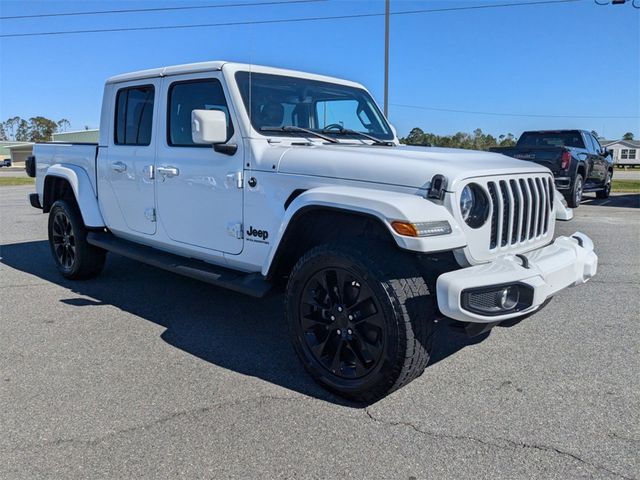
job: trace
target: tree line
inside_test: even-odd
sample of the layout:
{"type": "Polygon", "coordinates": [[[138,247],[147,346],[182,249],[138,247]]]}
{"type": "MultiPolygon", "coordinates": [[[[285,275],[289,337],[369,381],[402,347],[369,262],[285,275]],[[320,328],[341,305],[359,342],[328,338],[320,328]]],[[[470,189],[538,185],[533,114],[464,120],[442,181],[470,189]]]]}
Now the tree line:
{"type": "MultiPolygon", "coordinates": [[[[433,133],[425,132],[421,129],[415,126],[406,137],[399,138],[401,143],[409,145],[417,145],[482,150],[487,150],[492,147],[507,147],[514,146],[518,139],[511,133],[499,135],[497,138],[490,134],[486,134],[479,128],[474,130],[471,134],[464,132],[458,132],[452,135],[438,135],[433,133]]],[[[635,135],[631,132],[626,132],[623,137],[622,140],[633,140],[635,135]]],[[[597,138],[602,139],[595,130],[591,132],[597,138]]]]}
{"type": "Polygon", "coordinates": [[[28,119],[24,119],[18,116],[15,116],[0,123],[0,141],[37,142],[43,142],[50,141],[54,133],[64,132],[70,127],[70,123],[67,119],[63,119],[56,121],[40,116],[32,117],[28,119]]]}
{"type": "Polygon", "coordinates": [[[458,132],[452,135],[439,135],[432,133],[425,132],[421,129],[415,126],[406,137],[400,138],[400,142],[409,145],[418,145],[468,149],[483,150],[487,150],[492,147],[507,147],[516,145],[517,138],[511,133],[499,135],[497,138],[490,134],[486,134],[479,128],[474,130],[471,134],[464,132],[458,132]]]}

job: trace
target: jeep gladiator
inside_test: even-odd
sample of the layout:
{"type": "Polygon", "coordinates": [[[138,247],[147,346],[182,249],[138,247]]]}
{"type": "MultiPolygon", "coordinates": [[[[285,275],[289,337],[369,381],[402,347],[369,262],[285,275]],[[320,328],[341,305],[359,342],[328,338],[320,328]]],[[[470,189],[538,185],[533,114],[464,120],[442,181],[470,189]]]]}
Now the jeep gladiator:
{"type": "Polygon", "coordinates": [[[597,197],[603,199],[608,198],[610,193],[613,174],[613,159],[610,151],[601,147],[597,138],[588,131],[578,130],[558,130],[554,131],[529,131],[522,133],[515,147],[494,147],[489,150],[519,159],[534,162],[549,168],[554,175],[556,187],[565,197],[569,207],[577,208],[580,204],[584,192],[595,192],[597,197]]]}
{"type": "Polygon", "coordinates": [[[552,174],[546,167],[488,152],[403,146],[367,90],[358,83],[314,74],[226,62],[207,62],[134,72],[109,78],[104,88],[99,144],[38,143],[25,168],[36,180],[36,192],[30,195],[31,204],[49,214],[48,233],[52,256],[61,274],[70,279],[92,278],[102,270],[108,250],[215,285],[259,297],[282,284],[285,289],[285,315],[294,349],[311,376],[325,387],[351,400],[372,402],[421,375],[428,362],[439,321],[446,316],[474,335],[501,323],[516,322],[541,309],[559,290],[586,282],[596,273],[597,261],[592,241],[582,233],[554,239],[555,218],[571,218],[554,188],[552,174]]]}

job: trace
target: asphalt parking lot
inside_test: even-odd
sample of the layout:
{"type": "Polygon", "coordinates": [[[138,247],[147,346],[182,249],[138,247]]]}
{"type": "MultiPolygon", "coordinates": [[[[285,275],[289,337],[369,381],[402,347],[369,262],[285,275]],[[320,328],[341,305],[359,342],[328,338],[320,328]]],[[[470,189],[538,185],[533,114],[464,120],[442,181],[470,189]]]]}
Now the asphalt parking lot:
{"type": "Polygon", "coordinates": [[[34,187],[1,187],[0,200],[0,478],[354,478],[358,479],[493,478],[637,478],[640,467],[640,195],[618,194],[606,201],[587,200],[577,211],[574,221],[558,223],[558,235],[582,231],[593,238],[601,261],[598,276],[587,284],[561,293],[546,309],[512,328],[496,328],[488,335],[468,340],[443,327],[433,361],[419,380],[368,408],[347,404],[316,386],[305,373],[291,350],[285,328],[281,296],[254,300],[111,255],[102,277],[86,282],[68,282],[56,273],[46,242],[46,217],[28,205],[25,195],[34,187]]]}

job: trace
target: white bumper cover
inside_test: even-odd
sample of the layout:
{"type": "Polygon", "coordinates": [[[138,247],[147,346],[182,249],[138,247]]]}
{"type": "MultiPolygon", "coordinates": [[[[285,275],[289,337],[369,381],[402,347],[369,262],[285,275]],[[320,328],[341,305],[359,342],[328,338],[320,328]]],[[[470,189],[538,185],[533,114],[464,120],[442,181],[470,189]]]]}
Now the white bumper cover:
{"type": "Polygon", "coordinates": [[[520,256],[506,255],[486,264],[461,269],[443,274],[437,279],[437,300],[439,308],[443,315],[463,322],[489,323],[522,316],[536,310],[550,297],[562,289],[584,283],[596,274],[598,258],[594,252],[593,243],[587,236],[581,233],[576,233],[569,237],[559,237],[548,246],[526,254],[526,262],[520,256]],[[520,311],[498,315],[483,315],[466,310],[462,306],[462,292],[471,289],[510,284],[525,284],[533,290],[533,297],[531,306],[520,311]],[[528,263],[528,268],[522,265],[528,263]]]}

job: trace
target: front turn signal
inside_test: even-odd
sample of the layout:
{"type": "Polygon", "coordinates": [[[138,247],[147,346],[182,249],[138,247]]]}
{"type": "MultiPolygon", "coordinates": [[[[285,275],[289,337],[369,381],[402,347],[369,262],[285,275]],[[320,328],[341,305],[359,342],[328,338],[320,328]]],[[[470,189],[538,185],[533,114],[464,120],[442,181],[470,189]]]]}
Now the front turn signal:
{"type": "Polygon", "coordinates": [[[450,234],[452,231],[451,227],[448,221],[423,222],[415,223],[399,221],[393,221],[391,224],[395,232],[403,236],[416,237],[426,237],[450,234]]]}

